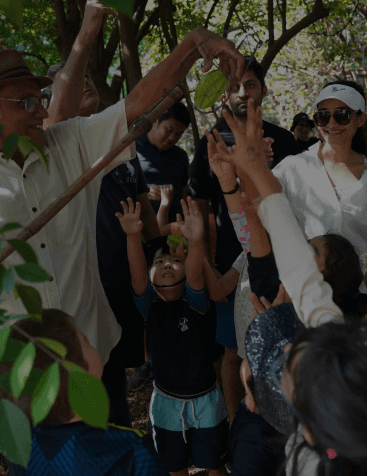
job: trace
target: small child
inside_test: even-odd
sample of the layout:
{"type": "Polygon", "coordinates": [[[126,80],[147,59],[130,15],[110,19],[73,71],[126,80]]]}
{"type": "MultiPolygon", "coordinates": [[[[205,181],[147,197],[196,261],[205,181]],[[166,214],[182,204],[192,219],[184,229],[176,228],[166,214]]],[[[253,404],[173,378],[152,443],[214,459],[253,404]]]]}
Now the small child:
{"type": "MultiPolygon", "coordinates": [[[[151,437],[144,432],[109,424],[106,430],[89,426],[81,421],[69,405],[68,390],[69,375],[60,365],[60,387],[56,400],[45,419],[38,426],[32,426],[32,451],[26,468],[8,461],[9,476],[70,476],[120,475],[139,476],[169,476],[155,451],[151,437]]],[[[44,309],[42,315],[42,322],[26,319],[17,322],[17,327],[21,330],[12,329],[9,337],[25,344],[29,341],[19,332],[27,332],[33,339],[42,338],[57,340],[67,348],[67,360],[81,367],[96,378],[101,379],[103,367],[99,354],[90,343],[87,337],[78,330],[73,319],[64,312],[56,309],[44,309]]],[[[30,407],[32,394],[28,393],[23,394],[16,400],[0,385],[0,400],[11,400],[31,419],[30,407]]],[[[33,369],[46,370],[56,360],[37,346],[33,369]]],[[[6,360],[6,353],[0,365],[0,377],[5,381],[14,363],[6,360]]]]}
{"type": "Polygon", "coordinates": [[[185,261],[184,254],[169,248],[164,237],[157,238],[145,244],[148,257],[149,272],[140,236],[143,225],[140,219],[140,203],[136,204],[135,211],[133,202],[128,198],[128,204],[121,202],[124,212],[116,214],[127,237],[127,247],[135,304],[146,320],[147,348],[155,378],[149,413],[155,447],[172,476],[188,476],[188,460],[191,455],[195,467],[210,468],[209,475],[216,476],[227,474],[224,465],[227,461],[227,446],[228,426],[224,398],[216,382],[216,377],[211,357],[211,347],[214,340],[214,324],[208,311],[208,297],[204,289],[203,269],[203,219],[194,202],[188,197],[188,206],[181,200],[185,221],[177,214],[177,221],[183,234],[189,241],[189,249],[185,261]]]}

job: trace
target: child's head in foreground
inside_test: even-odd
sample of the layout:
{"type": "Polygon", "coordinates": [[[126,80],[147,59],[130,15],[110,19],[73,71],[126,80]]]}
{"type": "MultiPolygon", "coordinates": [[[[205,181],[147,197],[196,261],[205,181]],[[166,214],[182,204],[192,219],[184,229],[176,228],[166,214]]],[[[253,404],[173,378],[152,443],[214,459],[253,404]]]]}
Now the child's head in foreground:
{"type": "Polygon", "coordinates": [[[185,278],[186,277],[184,260],[171,254],[169,245],[167,243],[167,236],[154,238],[144,245],[149,275],[149,279],[158,292],[165,292],[169,290],[174,290],[178,293],[184,294],[185,278]]]}
{"type": "MultiPolygon", "coordinates": [[[[45,309],[42,314],[42,323],[31,319],[25,319],[18,322],[17,326],[34,338],[39,337],[53,339],[63,344],[67,349],[66,360],[70,361],[78,365],[92,375],[100,379],[103,371],[103,365],[98,353],[95,349],[89,342],[88,338],[78,330],[72,318],[62,311],[54,309],[45,309]]],[[[68,402],[68,372],[60,365],[60,387],[58,395],[54,404],[46,418],[42,421],[41,425],[58,425],[77,420],[68,402]]],[[[25,395],[21,395],[17,401],[0,386],[0,399],[5,398],[17,404],[26,414],[30,418],[30,412],[31,394],[25,395]]],[[[45,370],[56,360],[53,359],[36,345],[36,355],[33,368],[45,370]]],[[[14,362],[0,362],[0,376],[9,373],[14,362]]],[[[27,343],[28,339],[13,329],[12,329],[9,339],[15,339],[27,343]]]]}

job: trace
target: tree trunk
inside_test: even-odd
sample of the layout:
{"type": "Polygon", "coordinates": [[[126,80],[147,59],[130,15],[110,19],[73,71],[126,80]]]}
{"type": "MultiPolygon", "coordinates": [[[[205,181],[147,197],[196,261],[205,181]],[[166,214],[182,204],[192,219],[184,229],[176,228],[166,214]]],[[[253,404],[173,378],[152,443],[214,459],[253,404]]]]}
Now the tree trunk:
{"type": "Polygon", "coordinates": [[[134,22],[127,16],[120,13],[119,16],[119,22],[120,38],[121,38],[124,67],[127,83],[127,90],[129,92],[135,87],[142,77],[142,73],[141,69],[138,49],[136,39],[136,28],[134,22]]]}

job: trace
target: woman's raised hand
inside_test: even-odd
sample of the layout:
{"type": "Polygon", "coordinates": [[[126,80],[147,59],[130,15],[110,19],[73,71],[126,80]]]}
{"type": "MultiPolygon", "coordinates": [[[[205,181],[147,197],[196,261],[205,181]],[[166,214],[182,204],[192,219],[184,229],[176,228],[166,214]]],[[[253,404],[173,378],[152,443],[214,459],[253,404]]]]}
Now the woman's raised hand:
{"type": "Polygon", "coordinates": [[[208,140],[208,158],[210,166],[212,170],[219,180],[224,179],[232,179],[236,180],[234,165],[230,161],[230,156],[234,155],[235,146],[227,146],[223,140],[219,132],[215,128],[212,135],[209,131],[205,130],[205,134],[208,140]],[[228,157],[226,161],[226,156],[228,157]]]}

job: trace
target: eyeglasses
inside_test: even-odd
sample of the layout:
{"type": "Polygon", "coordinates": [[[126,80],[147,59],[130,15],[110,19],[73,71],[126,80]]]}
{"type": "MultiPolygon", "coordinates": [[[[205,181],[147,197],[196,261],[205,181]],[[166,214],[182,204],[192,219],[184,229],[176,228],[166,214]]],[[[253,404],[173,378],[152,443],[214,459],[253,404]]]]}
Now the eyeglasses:
{"type": "Polygon", "coordinates": [[[47,106],[47,98],[44,96],[40,98],[32,97],[25,98],[24,100],[20,100],[4,98],[0,98],[2,100],[12,101],[19,102],[23,102],[25,107],[26,112],[34,112],[39,104],[41,104],[45,109],[47,106]]]}
{"type": "Polygon", "coordinates": [[[358,111],[353,111],[347,108],[338,109],[332,114],[329,111],[320,111],[316,112],[313,116],[315,123],[320,127],[324,127],[330,122],[331,114],[336,122],[341,125],[346,125],[350,123],[353,114],[358,111]]]}

